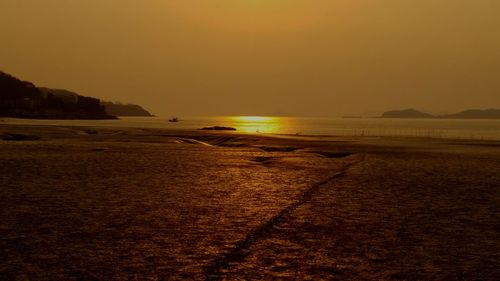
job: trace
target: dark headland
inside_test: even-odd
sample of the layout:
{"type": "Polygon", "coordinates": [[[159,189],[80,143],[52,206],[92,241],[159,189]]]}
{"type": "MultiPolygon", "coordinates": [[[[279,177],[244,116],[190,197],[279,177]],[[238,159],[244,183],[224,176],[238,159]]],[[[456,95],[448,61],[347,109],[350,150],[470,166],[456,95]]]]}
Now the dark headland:
{"type": "Polygon", "coordinates": [[[137,105],[103,102],[97,98],[83,96],[67,90],[38,87],[30,82],[21,80],[0,70],[0,117],[26,118],[45,119],[117,119],[117,116],[152,116],[148,111],[137,105]]]}
{"type": "Polygon", "coordinates": [[[381,117],[384,118],[428,118],[451,119],[500,119],[500,109],[493,109],[479,110],[481,109],[466,110],[458,113],[441,115],[434,115],[413,109],[406,109],[404,110],[396,110],[384,112],[381,117]]]}
{"type": "Polygon", "coordinates": [[[116,102],[101,102],[101,104],[105,106],[105,108],[106,112],[112,115],[117,116],[143,117],[152,117],[155,115],[153,115],[148,111],[139,105],[133,104],[124,104],[116,102]]]}

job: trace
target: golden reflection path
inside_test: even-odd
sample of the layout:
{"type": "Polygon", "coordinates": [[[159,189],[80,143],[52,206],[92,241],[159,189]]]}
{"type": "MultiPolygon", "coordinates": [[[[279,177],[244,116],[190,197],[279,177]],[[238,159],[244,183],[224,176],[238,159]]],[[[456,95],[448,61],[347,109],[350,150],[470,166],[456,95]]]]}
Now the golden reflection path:
{"type": "Polygon", "coordinates": [[[287,120],[281,117],[261,116],[229,116],[231,117],[226,117],[228,122],[240,132],[249,133],[267,133],[269,134],[274,133],[278,133],[282,132],[284,127],[286,127],[287,120]]]}

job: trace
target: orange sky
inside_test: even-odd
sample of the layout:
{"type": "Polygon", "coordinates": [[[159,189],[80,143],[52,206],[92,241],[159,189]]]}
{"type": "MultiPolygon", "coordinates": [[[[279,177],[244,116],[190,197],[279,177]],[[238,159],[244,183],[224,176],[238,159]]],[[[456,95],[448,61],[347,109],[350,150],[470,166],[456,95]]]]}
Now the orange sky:
{"type": "Polygon", "coordinates": [[[434,112],[450,112],[470,108],[500,108],[500,1],[492,0],[211,0],[0,0],[0,69],[41,86],[64,88],[106,100],[139,103],[160,116],[181,115],[269,115],[336,116],[348,114],[359,114],[411,107],[434,112]]]}

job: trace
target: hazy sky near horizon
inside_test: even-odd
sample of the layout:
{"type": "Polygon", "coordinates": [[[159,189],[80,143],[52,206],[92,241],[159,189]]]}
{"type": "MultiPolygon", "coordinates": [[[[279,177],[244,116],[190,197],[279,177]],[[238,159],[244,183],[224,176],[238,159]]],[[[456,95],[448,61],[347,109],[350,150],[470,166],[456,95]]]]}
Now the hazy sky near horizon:
{"type": "Polygon", "coordinates": [[[500,108],[500,1],[496,0],[84,0],[0,0],[0,70],[42,86],[66,89],[105,100],[138,103],[160,116],[215,115],[266,115],[333,116],[359,114],[411,107],[438,113],[458,111],[469,108],[500,108]]]}

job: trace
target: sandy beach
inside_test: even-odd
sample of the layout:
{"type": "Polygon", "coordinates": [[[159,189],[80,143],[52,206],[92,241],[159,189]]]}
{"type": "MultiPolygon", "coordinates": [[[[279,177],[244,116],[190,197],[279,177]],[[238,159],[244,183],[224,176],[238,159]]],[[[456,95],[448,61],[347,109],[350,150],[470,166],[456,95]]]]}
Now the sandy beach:
{"type": "Polygon", "coordinates": [[[290,280],[500,280],[500,142],[412,138],[274,136],[216,132],[144,129],[11,125],[2,124],[0,131],[0,280],[290,280]]]}

